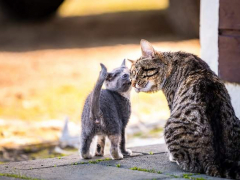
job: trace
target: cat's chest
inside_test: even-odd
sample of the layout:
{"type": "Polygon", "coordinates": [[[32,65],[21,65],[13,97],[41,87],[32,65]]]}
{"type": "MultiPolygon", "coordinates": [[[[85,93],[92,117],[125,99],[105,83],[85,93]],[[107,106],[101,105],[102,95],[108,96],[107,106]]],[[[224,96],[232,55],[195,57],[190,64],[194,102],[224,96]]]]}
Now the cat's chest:
{"type": "Polygon", "coordinates": [[[119,118],[123,121],[123,124],[126,124],[128,121],[130,117],[131,111],[131,107],[130,100],[120,95],[116,94],[114,94],[115,97],[114,98],[116,101],[116,105],[119,118]]]}
{"type": "MultiPolygon", "coordinates": [[[[118,93],[117,92],[109,91],[107,90],[106,92],[108,95],[106,100],[104,101],[109,101],[108,106],[108,108],[106,105],[105,109],[112,112],[108,112],[111,113],[117,114],[117,116],[121,119],[129,119],[131,112],[131,107],[130,100],[124,97],[118,93]]],[[[102,103],[104,103],[103,101],[102,103]]]]}

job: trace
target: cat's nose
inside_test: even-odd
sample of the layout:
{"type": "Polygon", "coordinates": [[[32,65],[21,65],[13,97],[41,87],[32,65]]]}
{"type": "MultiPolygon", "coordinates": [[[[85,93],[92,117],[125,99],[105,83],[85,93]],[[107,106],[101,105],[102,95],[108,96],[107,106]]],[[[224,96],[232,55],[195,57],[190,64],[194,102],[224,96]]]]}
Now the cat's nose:
{"type": "Polygon", "coordinates": [[[129,77],[129,75],[127,74],[123,74],[122,77],[124,79],[128,79],[129,77]]]}

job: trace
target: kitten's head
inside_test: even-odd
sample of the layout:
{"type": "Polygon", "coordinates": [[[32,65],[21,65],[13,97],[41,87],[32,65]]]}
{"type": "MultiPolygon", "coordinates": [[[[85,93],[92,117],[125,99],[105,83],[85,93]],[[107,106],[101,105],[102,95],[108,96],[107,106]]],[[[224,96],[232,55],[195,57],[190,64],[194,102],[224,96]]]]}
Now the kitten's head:
{"type": "Polygon", "coordinates": [[[108,74],[106,78],[105,83],[106,88],[110,90],[119,92],[120,93],[125,93],[130,91],[131,87],[130,75],[130,71],[127,67],[125,63],[125,59],[124,59],[120,67],[116,68],[110,72],[108,74]]]}
{"type": "Polygon", "coordinates": [[[135,88],[136,92],[154,92],[160,90],[164,84],[167,74],[167,61],[164,54],[160,52],[155,51],[153,47],[149,42],[145,40],[141,40],[140,45],[141,45],[142,55],[137,61],[135,61],[129,60],[132,62],[132,66],[130,71],[132,83],[132,86],[135,88]]]}

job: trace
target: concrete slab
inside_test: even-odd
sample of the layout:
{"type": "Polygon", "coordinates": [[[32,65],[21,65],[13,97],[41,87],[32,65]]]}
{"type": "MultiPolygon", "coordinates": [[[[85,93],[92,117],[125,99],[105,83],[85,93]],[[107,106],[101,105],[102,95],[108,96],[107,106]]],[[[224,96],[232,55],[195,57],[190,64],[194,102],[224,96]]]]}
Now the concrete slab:
{"type": "MultiPolygon", "coordinates": [[[[133,156],[124,158],[123,160],[106,160],[106,158],[110,156],[108,155],[102,158],[94,158],[91,160],[80,160],[78,155],[73,155],[61,158],[52,158],[39,160],[27,161],[23,162],[11,163],[0,165],[0,173],[18,174],[33,178],[49,180],[57,180],[92,179],[109,179],[120,180],[124,179],[129,180],[134,179],[168,179],[166,180],[175,179],[184,179],[182,174],[188,174],[190,178],[197,180],[197,178],[216,180],[222,179],[220,178],[215,178],[204,175],[190,175],[190,173],[182,171],[177,165],[176,163],[173,163],[168,160],[168,156],[166,150],[166,146],[161,144],[162,145],[157,145],[138,147],[130,148],[133,152],[133,156]],[[138,169],[134,171],[132,168],[138,169]]],[[[11,180],[4,177],[7,180],[11,180]]],[[[0,179],[3,178],[1,175],[0,179]]]]}
{"type": "Polygon", "coordinates": [[[90,164],[81,164],[79,165],[73,165],[57,167],[44,168],[40,169],[28,170],[22,170],[21,173],[26,176],[28,177],[32,177],[41,179],[54,180],[74,180],[78,179],[91,180],[95,179],[102,180],[116,179],[117,180],[130,179],[128,180],[135,179],[164,179],[168,178],[168,176],[160,174],[148,173],[146,172],[134,171],[127,169],[114,167],[110,167],[102,165],[94,164],[88,165],[90,164]]]}
{"type": "MultiPolygon", "coordinates": [[[[36,160],[25,161],[17,162],[12,162],[4,165],[0,165],[0,170],[5,166],[10,167],[8,168],[13,168],[21,170],[27,169],[31,169],[44,168],[58,166],[70,165],[75,163],[78,162],[88,162],[88,160],[80,160],[79,155],[77,154],[73,154],[75,155],[72,155],[60,158],[52,158],[36,160]]],[[[157,145],[143,146],[131,148],[131,149],[133,152],[133,157],[143,155],[149,154],[150,152],[157,153],[162,152],[166,152],[166,146],[161,144],[162,145],[157,145]]],[[[93,160],[96,159],[101,159],[110,158],[110,156],[109,155],[105,155],[105,156],[101,158],[99,157],[94,157],[93,160]]]]}
{"type": "Polygon", "coordinates": [[[2,177],[4,176],[0,177],[0,180],[21,180],[19,178],[7,177],[2,177]]]}

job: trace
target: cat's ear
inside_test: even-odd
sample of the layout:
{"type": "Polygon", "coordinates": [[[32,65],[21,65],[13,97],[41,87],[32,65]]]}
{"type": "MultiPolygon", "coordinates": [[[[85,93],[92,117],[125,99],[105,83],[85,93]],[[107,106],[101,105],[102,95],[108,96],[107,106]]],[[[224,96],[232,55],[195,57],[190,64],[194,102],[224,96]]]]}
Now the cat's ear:
{"type": "Polygon", "coordinates": [[[121,65],[121,67],[125,67],[126,65],[126,60],[124,59],[121,65]]]}
{"type": "Polygon", "coordinates": [[[136,63],[135,62],[134,60],[126,59],[132,64],[136,63]]]}
{"type": "Polygon", "coordinates": [[[154,56],[155,52],[155,51],[152,45],[151,46],[151,42],[150,44],[147,40],[142,39],[140,42],[142,54],[143,57],[154,56]]]}

